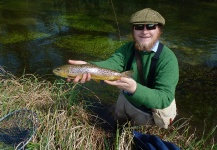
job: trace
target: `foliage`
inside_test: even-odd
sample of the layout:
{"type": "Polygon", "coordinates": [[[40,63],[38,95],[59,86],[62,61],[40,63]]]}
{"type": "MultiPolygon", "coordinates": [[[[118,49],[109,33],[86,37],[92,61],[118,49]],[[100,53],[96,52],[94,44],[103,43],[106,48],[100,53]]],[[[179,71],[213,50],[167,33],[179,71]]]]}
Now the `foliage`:
{"type": "Polygon", "coordinates": [[[83,101],[81,101],[76,105],[70,105],[69,101],[77,97],[70,97],[71,93],[74,88],[71,84],[66,84],[61,81],[58,81],[53,84],[45,81],[41,81],[33,75],[27,75],[18,79],[2,79],[0,83],[0,89],[1,93],[0,97],[1,101],[1,109],[0,113],[2,117],[10,111],[22,108],[30,109],[35,111],[39,114],[40,125],[38,129],[38,133],[33,140],[33,142],[29,144],[28,149],[59,149],[99,149],[96,147],[103,147],[104,139],[106,133],[102,132],[100,129],[96,129],[96,125],[91,123],[89,119],[93,119],[96,117],[94,115],[90,115],[86,112],[83,101]]]}

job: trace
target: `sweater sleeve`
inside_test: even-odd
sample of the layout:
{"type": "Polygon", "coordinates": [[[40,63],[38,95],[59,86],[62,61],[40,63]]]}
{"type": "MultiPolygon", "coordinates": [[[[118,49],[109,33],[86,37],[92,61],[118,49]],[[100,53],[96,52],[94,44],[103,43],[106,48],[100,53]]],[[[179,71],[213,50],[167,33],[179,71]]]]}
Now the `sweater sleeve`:
{"type": "Polygon", "coordinates": [[[103,61],[95,62],[91,61],[90,63],[96,65],[100,67],[109,69],[114,70],[119,72],[123,72],[125,68],[126,62],[126,61],[130,56],[131,52],[130,52],[133,45],[133,43],[131,42],[125,44],[115,51],[115,53],[111,55],[112,56],[107,59],[103,61]]]}
{"type": "Polygon", "coordinates": [[[135,93],[131,96],[125,95],[129,101],[133,104],[138,107],[142,105],[144,105],[148,108],[162,109],[168,107],[171,103],[172,101],[175,97],[175,89],[178,82],[179,74],[178,66],[178,62],[176,57],[172,51],[167,48],[164,49],[165,53],[161,52],[160,58],[157,64],[156,69],[155,75],[154,88],[151,89],[146,86],[142,85],[139,83],[137,83],[137,87],[135,93]]]}

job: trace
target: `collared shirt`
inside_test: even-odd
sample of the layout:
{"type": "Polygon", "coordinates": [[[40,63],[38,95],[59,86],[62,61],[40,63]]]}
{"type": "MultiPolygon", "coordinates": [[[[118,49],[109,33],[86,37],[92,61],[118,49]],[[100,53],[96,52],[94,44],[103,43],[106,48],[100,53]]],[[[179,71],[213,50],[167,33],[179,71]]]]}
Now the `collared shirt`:
{"type": "MultiPolygon", "coordinates": [[[[158,40],[151,49],[151,51],[156,52],[158,48],[159,42],[158,40]]],[[[146,52],[145,50],[144,52],[146,52]]]]}
{"type": "Polygon", "coordinates": [[[152,51],[156,52],[158,48],[159,42],[158,40],[151,49],[152,51]]]}

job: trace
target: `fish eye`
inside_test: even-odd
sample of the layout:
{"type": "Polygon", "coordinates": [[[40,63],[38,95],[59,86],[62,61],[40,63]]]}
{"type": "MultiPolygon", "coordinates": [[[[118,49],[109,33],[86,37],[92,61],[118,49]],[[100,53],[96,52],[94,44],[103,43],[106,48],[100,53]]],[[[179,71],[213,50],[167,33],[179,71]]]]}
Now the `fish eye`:
{"type": "Polygon", "coordinates": [[[59,71],[62,69],[58,68],[55,70],[59,71]]]}

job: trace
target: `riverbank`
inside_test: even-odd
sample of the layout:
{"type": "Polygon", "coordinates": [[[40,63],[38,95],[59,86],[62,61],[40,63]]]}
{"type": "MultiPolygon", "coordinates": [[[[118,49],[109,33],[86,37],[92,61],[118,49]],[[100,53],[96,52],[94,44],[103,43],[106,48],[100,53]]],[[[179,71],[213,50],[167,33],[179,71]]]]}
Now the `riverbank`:
{"type": "Polygon", "coordinates": [[[0,113],[1,117],[5,115],[11,111],[23,108],[35,111],[39,117],[39,126],[35,136],[34,136],[32,141],[27,145],[28,149],[41,149],[45,150],[66,149],[101,149],[106,150],[121,149],[132,149],[133,145],[133,138],[132,131],[134,130],[159,136],[163,140],[171,142],[184,149],[213,149],[217,148],[217,144],[215,144],[212,135],[215,129],[215,128],[208,135],[197,136],[194,132],[190,132],[191,128],[189,124],[190,118],[182,118],[176,121],[168,130],[160,129],[156,127],[148,127],[144,126],[132,127],[129,125],[123,128],[122,132],[120,133],[114,130],[107,130],[101,126],[107,122],[105,120],[99,117],[99,115],[88,109],[90,105],[94,106],[94,102],[86,99],[94,97],[100,101],[99,97],[92,91],[83,85],[74,85],[71,83],[66,83],[64,80],[58,79],[53,82],[47,81],[33,75],[24,75],[19,78],[17,78],[9,74],[7,76],[3,75],[0,76],[0,102],[1,108],[0,113]]]}

